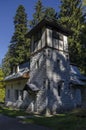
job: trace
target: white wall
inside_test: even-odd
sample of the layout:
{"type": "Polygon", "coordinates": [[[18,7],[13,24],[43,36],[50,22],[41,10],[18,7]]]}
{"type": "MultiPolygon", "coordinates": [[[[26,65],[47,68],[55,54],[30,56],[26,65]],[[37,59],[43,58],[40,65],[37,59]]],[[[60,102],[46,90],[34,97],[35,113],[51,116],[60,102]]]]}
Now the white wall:
{"type": "Polygon", "coordinates": [[[6,93],[5,102],[7,106],[12,105],[16,105],[17,102],[22,100],[20,95],[20,91],[18,94],[19,94],[18,100],[15,99],[15,90],[19,90],[17,91],[23,90],[24,87],[27,81],[27,79],[23,79],[25,80],[13,81],[14,82],[11,81],[6,83],[6,93]],[[8,97],[8,89],[10,92],[9,99],[8,97]]]}

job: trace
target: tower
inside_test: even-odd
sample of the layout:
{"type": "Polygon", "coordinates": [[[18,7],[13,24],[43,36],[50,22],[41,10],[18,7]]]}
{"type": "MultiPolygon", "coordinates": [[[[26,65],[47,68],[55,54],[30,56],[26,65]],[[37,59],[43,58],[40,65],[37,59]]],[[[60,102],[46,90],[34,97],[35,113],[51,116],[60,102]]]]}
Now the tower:
{"type": "Polygon", "coordinates": [[[34,104],[34,111],[41,112],[48,111],[52,113],[55,113],[62,110],[69,109],[72,107],[73,107],[72,100],[69,88],[69,59],[68,46],[68,42],[67,38],[69,34],[69,31],[68,31],[62,27],[56,22],[53,20],[44,19],[34,27],[27,35],[27,36],[31,38],[31,48],[30,67],[30,83],[34,84],[38,87],[39,91],[39,92],[36,93],[34,104]]]}

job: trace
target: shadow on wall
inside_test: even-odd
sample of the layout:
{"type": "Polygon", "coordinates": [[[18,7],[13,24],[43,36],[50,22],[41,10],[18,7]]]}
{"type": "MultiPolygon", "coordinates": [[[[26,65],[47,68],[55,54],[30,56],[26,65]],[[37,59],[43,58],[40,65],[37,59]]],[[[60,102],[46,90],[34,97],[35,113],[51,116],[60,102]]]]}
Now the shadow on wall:
{"type": "Polygon", "coordinates": [[[49,110],[51,114],[52,113],[54,114],[60,112],[60,111],[63,112],[64,110],[68,110],[74,107],[73,104],[73,99],[71,95],[70,89],[68,83],[67,83],[69,79],[69,63],[65,57],[61,54],[57,52],[55,57],[54,53],[50,58],[49,56],[45,56],[43,60],[41,60],[43,53],[40,54],[37,59],[34,63],[32,68],[31,69],[33,76],[31,78],[31,83],[38,83],[35,85],[39,84],[38,85],[37,87],[41,90],[36,94],[33,92],[34,93],[29,93],[25,91],[23,103],[21,104],[20,108],[25,109],[26,109],[30,112],[38,111],[38,112],[42,113],[44,111],[49,110]],[[53,72],[52,76],[50,80],[50,87],[47,86],[43,86],[43,81],[48,78],[46,74],[46,67],[45,62],[46,64],[46,59],[47,59],[51,62],[51,66],[53,66],[52,70],[53,72]],[[58,95],[58,83],[59,81],[54,80],[53,75],[54,74],[58,75],[61,79],[64,79],[64,85],[62,89],[61,87],[61,93],[62,94],[58,95]],[[37,69],[35,69],[37,60],[41,61],[37,69]],[[61,64],[57,64],[57,57],[59,57],[60,63],[61,64]],[[53,80],[53,85],[52,83],[53,80]],[[41,80],[40,78],[41,76],[41,80]],[[47,89],[45,88],[47,87],[47,89]]]}

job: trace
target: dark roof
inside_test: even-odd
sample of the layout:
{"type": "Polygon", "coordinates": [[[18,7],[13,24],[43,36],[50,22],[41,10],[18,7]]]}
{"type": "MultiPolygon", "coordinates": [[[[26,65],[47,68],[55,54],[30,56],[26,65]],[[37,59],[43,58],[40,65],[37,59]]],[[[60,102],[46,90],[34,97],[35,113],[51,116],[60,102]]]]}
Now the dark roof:
{"type": "Polygon", "coordinates": [[[80,71],[77,66],[71,65],[70,66],[70,83],[75,84],[73,85],[85,86],[86,84],[86,76],[82,75],[80,72],[80,71]]]}
{"type": "Polygon", "coordinates": [[[58,30],[60,32],[61,32],[66,35],[71,35],[72,33],[72,31],[68,30],[68,29],[61,26],[56,20],[52,19],[44,19],[42,20],[35,26],[26,34],[26,37],[30,37],[44,26],[49,27],[51,27],[58,30]]]}
{"type": "Polygon", "coordinates": [[[9,81],[17,79],[26,78],[28,78],[28,76],[24,76],[25,73],[29,72],[29,69],[27,68],[22,68],[24,69],[20,69],[20,71],[16,73],[14,73],[6,77],[5,76],[5,81],[9,81]]]}
{"type": "Polygon", "coordinates": [[[39,89],[36,85],[31,83],[27,83],[24,88],[23,90],[25,90],[29,92],[29,91],[38,92],[39,90],[39,89]]]}

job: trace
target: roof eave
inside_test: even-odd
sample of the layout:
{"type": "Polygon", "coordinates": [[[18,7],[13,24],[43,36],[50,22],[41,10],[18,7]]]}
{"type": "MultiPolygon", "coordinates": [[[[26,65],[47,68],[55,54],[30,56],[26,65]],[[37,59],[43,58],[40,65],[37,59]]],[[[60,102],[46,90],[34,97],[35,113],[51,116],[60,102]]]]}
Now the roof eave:
{"type": "Polygon", "coordinates": [[[72,35],[72,31],[71,31],[67,29],[62,27],[60,24],[53,20],[44,19],[42,20],[35,26],[26,34],[27,35],[25,36],[30,38],[33,34],[37,32],[37,30],[42,28],[44,26],[49,26],[57,29],[62,32],[66,35],[68,35],[66,36],[72,35]]]}

